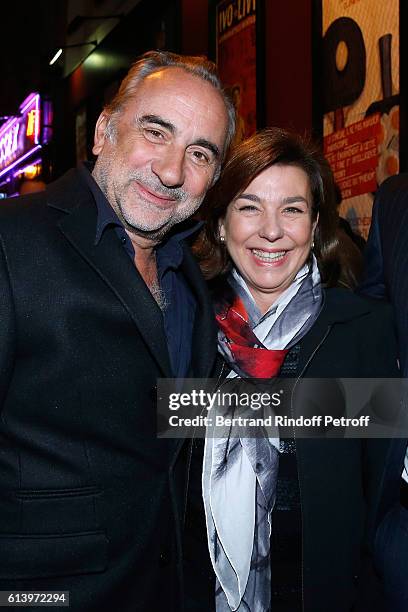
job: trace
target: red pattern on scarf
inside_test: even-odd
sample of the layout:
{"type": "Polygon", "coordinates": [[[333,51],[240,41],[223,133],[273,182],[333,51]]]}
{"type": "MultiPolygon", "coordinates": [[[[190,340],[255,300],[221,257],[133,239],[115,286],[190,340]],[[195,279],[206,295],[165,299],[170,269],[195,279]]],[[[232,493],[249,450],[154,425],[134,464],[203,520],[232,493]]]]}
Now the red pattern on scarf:
{"type": "Polygon", "coordinates": [[[232,354],[233,359],[241,370],[250,377],[259,378],[270,378],[278,375],[288,350],[270,350],[260,345],[261,343],[250,328],[248,321],[248,315],[241,299],[236,295],[232,304],[225,305],[221,312],[216,314],[216,319],[219,327],[227,338],[228,346],[232,354]]]}

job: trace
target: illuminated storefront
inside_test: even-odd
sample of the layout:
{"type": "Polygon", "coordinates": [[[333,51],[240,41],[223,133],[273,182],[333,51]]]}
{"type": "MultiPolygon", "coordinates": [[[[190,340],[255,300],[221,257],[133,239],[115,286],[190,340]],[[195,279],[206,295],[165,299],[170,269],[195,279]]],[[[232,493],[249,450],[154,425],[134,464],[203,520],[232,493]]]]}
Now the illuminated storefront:
{"type": "Polygon", "coordinates": [[[44,153],[52,134],[52,112],[50,102],[42,100],[38,93],[32,93],[21,103],[19,115],[9,118],[0,128],[0,192],[3,198],[18,195],[22,181],[41,180],[44,173],[44,153]]]}

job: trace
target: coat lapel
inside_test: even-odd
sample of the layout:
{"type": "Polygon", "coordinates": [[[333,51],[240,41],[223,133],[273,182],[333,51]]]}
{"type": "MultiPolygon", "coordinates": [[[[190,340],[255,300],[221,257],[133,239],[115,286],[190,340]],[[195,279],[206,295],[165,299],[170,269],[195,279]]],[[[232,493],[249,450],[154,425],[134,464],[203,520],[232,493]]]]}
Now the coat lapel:
{"type": "Polygon", "coordinates": [[[94,244],[96,228],[96,207],[91,199],[89,191],[85,188],[76,192],[75,205],[61,207],[61,202],[50,199],[49,204],[54,207],[62,209],[70,213],[61,218],[57,225],[65,237],[110,288],[123,305],[135,323],[148,348],[156,360],[164,376],[172,377],[170,361],[164,329],[162,314],[137,270],[124,249],[118,247],[118,242],[113,228],[107,228],[98,245],[94,244]]]}
{"type": "Polygon", "coordinates": [[[337,324],[341,324],[364,315],[369,311],[367,304],[364,300],[358,301],[353,293],[342,290],[332,289],[328,291],[324,291],[324,300],[321,312],[311,329],[301,341],[301,347],[298,370],[298,375],[303,375],[303,372],[320,348],[333,326],[337,324]],[[340,291],[341,299],[336,298],[336,291],[340,291]]]}

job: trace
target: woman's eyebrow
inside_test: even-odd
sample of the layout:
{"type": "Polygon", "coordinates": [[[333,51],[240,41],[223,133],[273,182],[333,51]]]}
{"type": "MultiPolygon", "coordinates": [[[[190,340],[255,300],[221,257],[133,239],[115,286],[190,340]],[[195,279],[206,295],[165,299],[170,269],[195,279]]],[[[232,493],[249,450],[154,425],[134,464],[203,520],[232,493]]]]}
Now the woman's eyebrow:
{"type": "Polygon", "coordinates": [[[282,203],[285,204],[290,204],[298,202],[303,202],[307,204],[309,204],[308,200],[303,196],[299,195],[294,195],[296,196],[290,196],[282,199],[282,203]]]}
{"type": "Polygon", "coordinates": [[[240,199],[244,199],[255,202],[260,203],[261,201],[261,199],[257,196],[253,194],[247,193],[241,193],[235,198],[236,200],[240,199]]]}
{"type": "MultiPolygon", "coordinates": [[[[294,196],[290,196],[283,198],[281,202],[285,205],[294,203],[299,202],[305,202],[308,206],[308,200],[304,197],[300,195],[296,195],[294,196]]],[[[253,194],[247,193],[242,193],[235,198],[236,200],[240,199],[244,199],[255,202],[260,203],[262,199],[253,194]]]]}

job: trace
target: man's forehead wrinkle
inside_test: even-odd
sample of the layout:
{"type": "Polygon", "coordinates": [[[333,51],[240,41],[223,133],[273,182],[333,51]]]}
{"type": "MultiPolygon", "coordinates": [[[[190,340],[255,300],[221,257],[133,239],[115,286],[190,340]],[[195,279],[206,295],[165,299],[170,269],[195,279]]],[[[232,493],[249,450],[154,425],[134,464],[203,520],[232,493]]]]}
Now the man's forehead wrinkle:
{"type": "Polygon", "coordinates": [[[214,105],[205,104],[194,96],[188,96],[188,81],[202,86],[204,90],[211,91],[221,102],[222,106],[224,106],[222,98],[217,90],[208,82],[196,75],[190,73],[182,68],[178,67],[170,66],[150,74],[141,82],[141,90],[145,84],[149,89],[149,84],[155,88],[159,86],[165,89],[170,88],[177,87],[178,91],[167,93],[168,97],[174,97],[175,102],[181,106],[187,109],[195,111],[197,107],[197,102],[200,106],[200,113],[209,115],[214,112],[214,105]],[[163,83],[159,83],[158,80],[163,80],[163,83]],[[180,84],[177,83],[179,80],[180,84]]]}
{"type": "Polygon", "coordinates": [[[176,103],[180,105],[180,109],[182,113],[183,107],[188,112],[198,112],[198,108],[201,116],[210,116],[215,114],[225,114],[223,113],[218,113],[217,109],[215,108],[215,104],[211,105],[202,101],[198,100],[193,96],[189,96],[184,92],[181,94],[177,94],[175,97],[176,103]]]}
{"type": "Polygon", "coordinates": [[[196,119],[195,115],[210,117],[215,114],[220,115],[224,112],[219,112],[211,105],[200,100],[194,95],[188,96],[185,92],[177,93],[169,92],[161,96],[153,95],[150,99],[149,95],[136,96],[128,103],[128,109],[131,110],[132,106],[137,105],[138,107],[136,120],[139,118],[158,117],[164,121],[172,122],[163,114],[163,101],[166,100],[166,109],[174,109],[174,112],[181,115],[190,121],[196,119]],[[160,111],[155,110],[156,105],[160,107],[160,111]]]}
{"type": "Polygon", "coordinates": [[[174,124],[159,115],[153,114],[146,114],[136,118],[137,123],[142,125],[148,123],[153,123],[161,126],[173,133],[175,132],[175,128],[174,124]]]}

